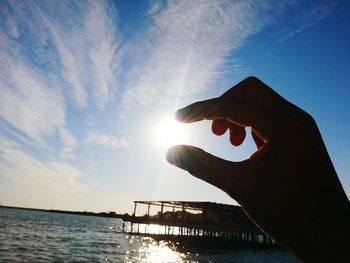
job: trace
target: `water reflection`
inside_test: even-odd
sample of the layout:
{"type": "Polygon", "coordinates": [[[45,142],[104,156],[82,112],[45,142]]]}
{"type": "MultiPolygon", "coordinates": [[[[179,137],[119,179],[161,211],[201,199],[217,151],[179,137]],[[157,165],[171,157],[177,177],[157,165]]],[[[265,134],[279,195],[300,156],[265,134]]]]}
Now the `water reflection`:
{"type": "MultiPolygon", "coordinates": [[[[125,262],[161,263],[174,263],[189,262],[187,259],[185,262],[186,254],[176,251],[176,246],[169,242],[163,241],[157,242],[150,238],[146,237],[142,237],[140,246],[137,252],[136,251],[127,251],[129,252],[125,259],[125,262]],[[131,255],[135,253],[138,255],[131,255]]],[[[130,243],[134,243],[135,241],[133,237],[130,237],[130,243]]]]}
{"type": "Polygon", "coordinates": [[[183,260],[182,259],[186,256],[176,251],[174,247],[169,246],[169,242],[162,241],[158,243],[153,241],[154,242],[148,243],[150,242],[143,242],[143,244],[141,248],[140,246],[139,253],[142,259],[140,262],[183,262],[183,260]]]}

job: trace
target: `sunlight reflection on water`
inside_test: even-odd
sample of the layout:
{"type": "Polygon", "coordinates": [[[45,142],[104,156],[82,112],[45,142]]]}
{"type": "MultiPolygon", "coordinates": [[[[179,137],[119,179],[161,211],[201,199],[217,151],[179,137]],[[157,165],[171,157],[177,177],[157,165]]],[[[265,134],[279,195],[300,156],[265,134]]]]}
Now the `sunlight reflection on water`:
{"type": "Polygon", "coordinates": [[[176,251],[176,248],[167,242],[164,241],[156,242],[149,238],[143,238],[142,244],[138,251],[138,256],[129,261],[129,257],[126,257],[126,262],[144,262],[142,263],[151,262],[157,263],[166,262],[173,262],[175,263],[180,262],[184,262],[185,254],[176,251]]]}

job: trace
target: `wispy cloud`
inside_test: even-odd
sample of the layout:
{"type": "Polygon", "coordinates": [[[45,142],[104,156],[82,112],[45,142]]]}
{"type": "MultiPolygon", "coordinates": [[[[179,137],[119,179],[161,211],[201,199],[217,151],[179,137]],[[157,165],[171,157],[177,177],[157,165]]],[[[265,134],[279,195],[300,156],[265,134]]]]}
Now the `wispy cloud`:
{"type": "Polygon", "coordinates": [[[6,120],[10,124],[32,138],[38,139],[43,136],[52,135],[56,128],[65,124],[65,118],[64,99],[62,93],[59,89],[55,89],[51,87],[50,78],[42,77],[42,73],[38,70],[31,68],[30,64],[19,56],[17,58],[6,53],[2,48],[0,51],[0,69],[1,73],[0,80],[0,88],[1,92],[0,101],[0,116],[6,120]]]}
{"type": "Polygon", "coordinates": [[[62,68],[62,73],[64,78],[72,89],[76,103],[81,107],[86,106],[89,92],[93,95],[98,107],[101,109],[109,102],[113,100],[116,89],[116,76],[115,71],[119,62],[117,51],[120,40],[116,27],[116,12],[111,4],[110,6],[107,1],[98,1],[76,2],[65,2],[62,6],[62,2],[53,1],[49,3],[48,7],[39,5],[37,9],[43,24],[45,25],[50,33],[52,42],[57,50],[62,68]]]}
{"type": "Polygon", "coordinates": [[[73,157],[73,152],[78,145],[79,143],[77,139],[74,136],[68,129],[61,127],[59,130],[59,132],[63,146],[63,149],[61,153],[61,158],[65,159],[69,159],[73,157]]]}
{"type": "Polygon", "coordinates": [[[117,77],[117,71],[120,61],[117,51],[118,48],[121,43],[121,39],[116,29],[116,12],[112,7],[105,2],[97,1],[93,1],[86,17],[86,22],[85,26],[87,34],[91,36],[89,40],[89,58],[91,62],[92,83],[94,88],[94,97],[99,108],[103,109],[106,104],[114,99],[116,88],[118,84],[117,77]]]}
{"type": "Polygon", "coordinates": [[[280,38],[279,43],[283,42],[301,33],[307,29],[314,26],[322,20],[329,16],[333,8],[337,3],[336,1],[331,1],[327,0],[325,1],[321,1],[308,8],[303,8],[299,13],[298,9],[298,15],[289,21],[289,25],[288,28],[284,29],[284,35],[280,38]]]}
{"type": "Polygon", "coordinates": [[[9,145],[3,144],[0,150],[0,167],[1,175],[6,177],[14,182],[32,189],[33,192],[36,189],[49,193],[53,193],[65,195],[69,195],[82,194],[88,192],[88,187],[79,180],[81,174],[77,169],[69,165],[57,162],[42,162],[23,152],[21,150],[9,147],[9,145]]]}
{"type": "Polygon", "coordinates": [[[189,96],[197,94],[205,90],[219,79],[223,78],[222,70],[226,65],[228,57],[232,51],[241,46],[245,39],[253,34],[258,32],[265,26],[283,9],[284,5],[271,3],[264,1],[156,1],[150,8],[150,14],[152,22],[146,34],[137,39],[137,44],[130,46],[129,52],[136,55],[135,67],[131,73],[127,92],[124,96],[124,102],[126,106],[133,103],[148,104],[155,101],[168,101],[183,95],[189,96]]]}
{"type": "Polygon", "coordinates": [[[81,108],[86,106],[91,96],[99,109],[103,109],[107,103],[113,100],[116,89],[116,76],[115,72],[119,63],[117,49],[120,42],[115,21],[117,17],[112,5],[105,1],[8,1],[1,4],[0,13],[2,22],[0,24],[0,116],[8,123],[31,138],[38,139],[52,135],[66,125],[66,117],[67,105],[76,105],[81,108]]]}
{"type": "Polygon", "coordinates": [[[19,148],[19,145],[15,142],[7,139],[1,136],[0,137],[0,146],[14,148],[19,148]]]}
{"type": "Polygon", "coordinates": [[[106,148],[113,149],[124,147],[128,147],[128,143],[126,139],[122,138],[119,138],[111,135],[103,134],[92,131],[90,131],[87,135],[85,139],[85,143],[94,145],[106,148]]]}

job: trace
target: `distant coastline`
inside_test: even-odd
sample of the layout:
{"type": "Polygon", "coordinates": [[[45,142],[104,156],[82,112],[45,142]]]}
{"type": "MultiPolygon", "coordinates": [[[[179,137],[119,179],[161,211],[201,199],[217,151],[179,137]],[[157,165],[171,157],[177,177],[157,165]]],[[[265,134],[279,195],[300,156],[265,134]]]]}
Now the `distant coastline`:
{"type": "Polygon", "coordinates": [[[32,208],[22,207],[10,206],[0,205],[0,208],[17,209],[27,210],[38,211],[46,212],[51,213],[70,214],[77,215],[90,216],[101,217],[114,218],[118,218],[122,219],[129,216],[128,214],[119,214],[112,211],[110,212],[98,212],[78,211],[69,211],[65,210],[47,209],[32,208]]]}

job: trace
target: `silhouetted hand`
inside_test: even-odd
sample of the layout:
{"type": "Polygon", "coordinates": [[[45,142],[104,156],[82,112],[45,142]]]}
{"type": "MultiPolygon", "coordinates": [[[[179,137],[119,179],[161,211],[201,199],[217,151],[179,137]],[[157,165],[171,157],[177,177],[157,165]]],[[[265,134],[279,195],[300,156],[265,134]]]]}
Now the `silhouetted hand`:
{"type": "Polygon", "coordinates": [[[350,214],[349,202],[337,176],[314,119],[307,113],[286,100],[257,78],[249,77],[236,85],[220,97],[192,104],[178,111],[176,117],[180,121],[189,123],[204,120],[212,120],[212,130],[215,135],[222,135],[229,129],[231,143],[238,147],[245,139],[245,127],[251,127],[252,135],[258,149],[249,159],[239,162],[231,162],[214,156],[196,147],[181,145],[171,148],[167,154],[167,160],[172,164],[186,170],[193,175],[221,189],[237,201],[251,218],[260,228],[303,260],[307,262],[349,262],[350,214]]]}

